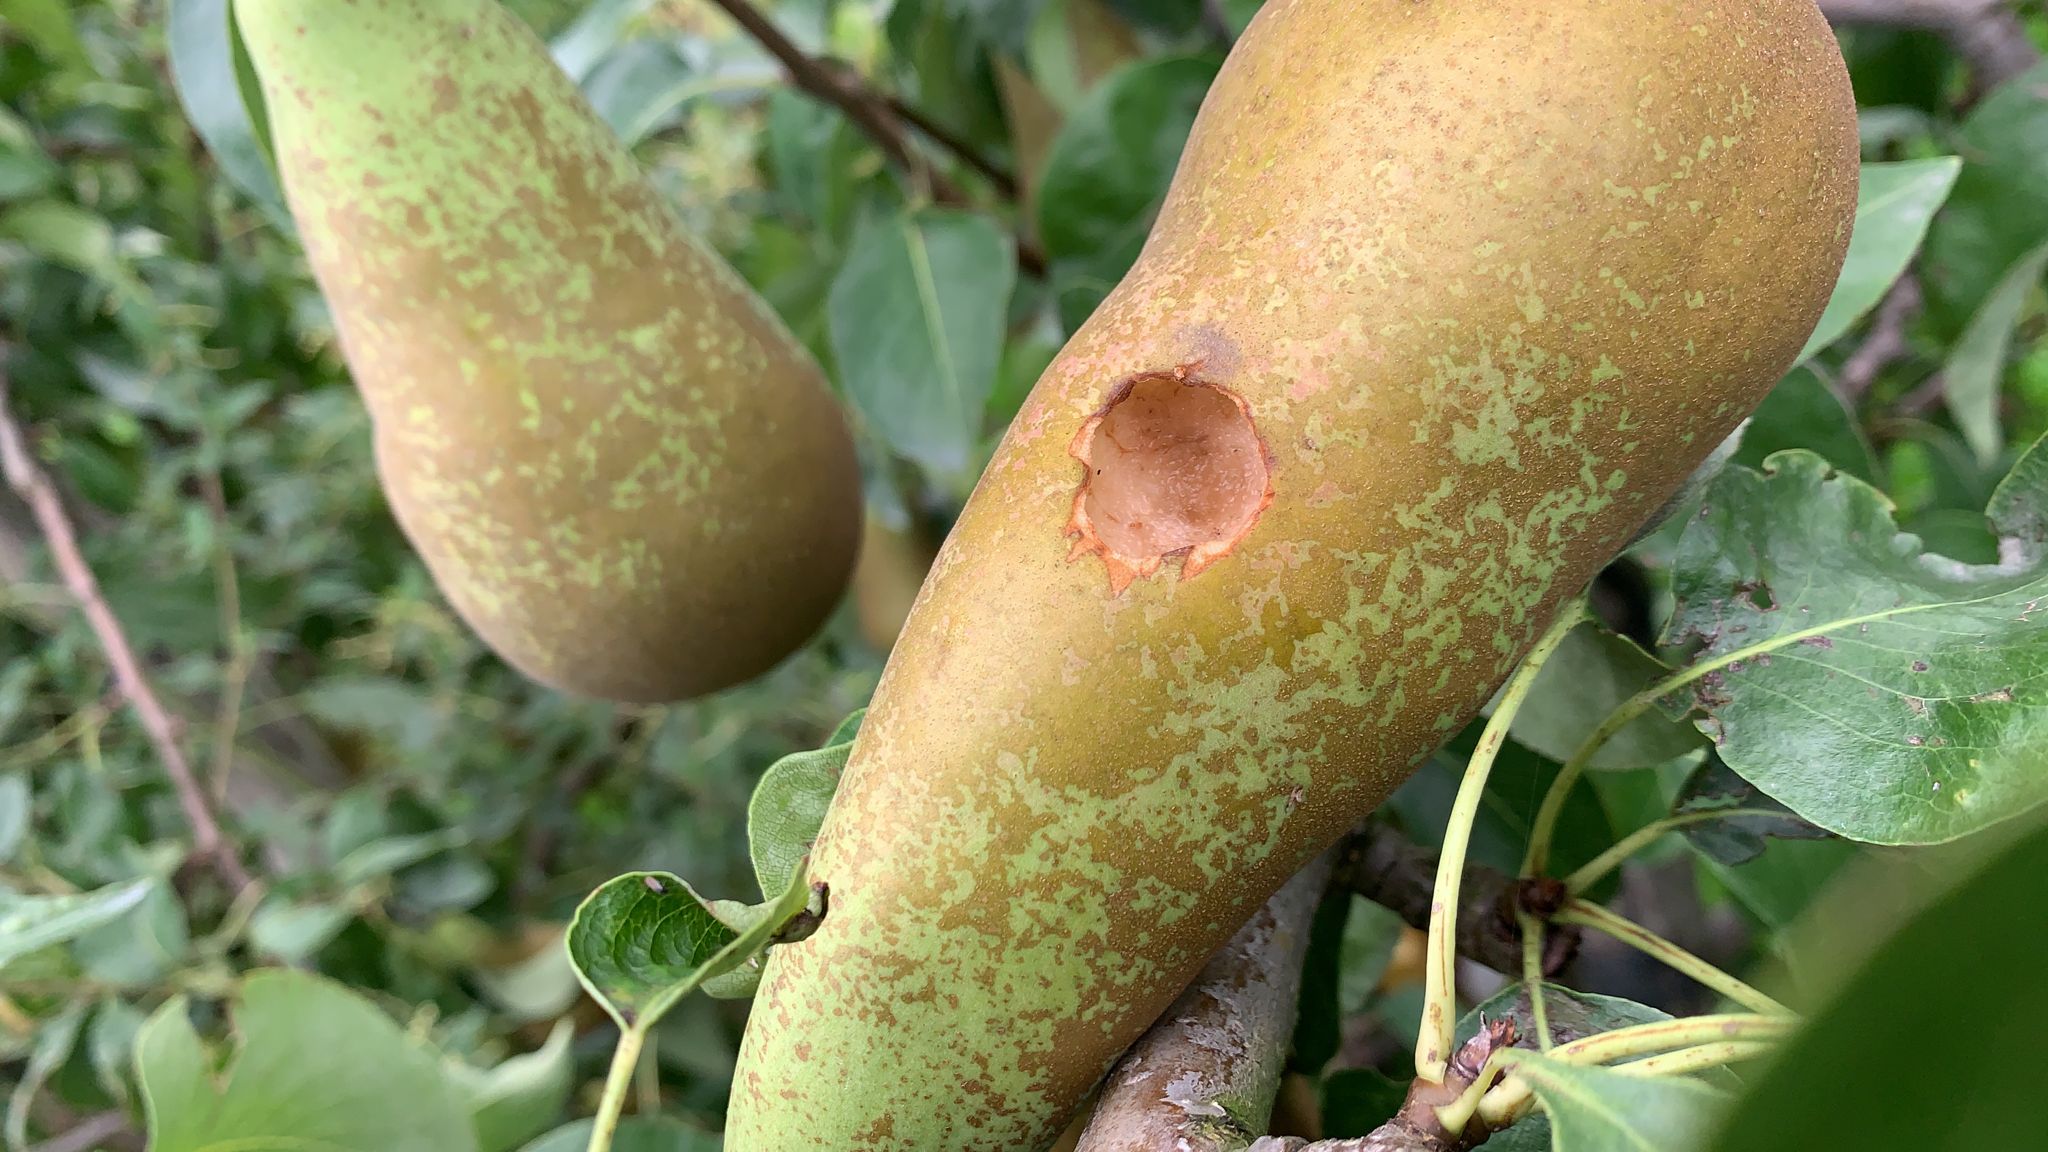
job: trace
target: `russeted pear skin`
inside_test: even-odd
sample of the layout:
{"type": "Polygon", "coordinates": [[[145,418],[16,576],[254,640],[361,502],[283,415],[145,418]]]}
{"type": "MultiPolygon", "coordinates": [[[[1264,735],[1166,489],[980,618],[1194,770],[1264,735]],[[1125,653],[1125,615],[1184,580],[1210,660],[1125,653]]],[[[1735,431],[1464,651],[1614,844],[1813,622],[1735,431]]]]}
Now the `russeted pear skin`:
{"type": "Polygon", "coordinates": [[[1859,164],[1855,109],[1841,55],[1813,0],[1644,3],[1639,0],[1268,0],[1209,93],[1150,241],[1133,270],[1039,380],[947,543],[895,649],[814,852],[812,878],[830,885],[830,910],[816,936],[773,951],[740,1056],[725,1142],[728,1152],[1026,1152],[1047,1147],[1087,1092],[1265,898],[1387,796],[1431,750],[1469,720],[1551,619],[1642,526],[1793,363],[1835,284],[1853,225],[1859,164]]]}
{"type": "Polygon", "coordinates": [[[860,480],[845,419],[811,357],[734,271],[686,229],[533,33],[493,0],[238,0],[237,17],[265,95],[287,197],[373,424],[378,468],[394,514],[457,610],[504,658],[537,680],[577,694],[630,702],[671,702],[723,688],[765,671],[805,641],[841,598],[860,536],[860,480]]]}

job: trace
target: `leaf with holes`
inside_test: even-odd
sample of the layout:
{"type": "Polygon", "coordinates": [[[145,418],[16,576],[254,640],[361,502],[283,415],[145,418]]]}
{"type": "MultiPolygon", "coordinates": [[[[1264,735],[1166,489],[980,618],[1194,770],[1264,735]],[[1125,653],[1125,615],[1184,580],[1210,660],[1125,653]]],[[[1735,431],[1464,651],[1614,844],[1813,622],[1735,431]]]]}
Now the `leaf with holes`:
{"type": "Polygon", "coordinates": [[[1724,472],[1680,542],[1672,574],[1677,606],[1666,638],[1674,645],[1703,645],[1673,706],[1704,711],[1702,724],[1730,768],[1813,823],[1850,839],[1881,844],[1938,844],[1977,831],[2048,800],[2038,752],[2048,738],[2048,440],[2024,457],[1992,499],[1988,519],[2004,540],[2001,564],[1975,567],[1925,553],[1918,538],[1899,532],[1885,496],[1801,450],[1773,456],[1762,474],[1740,466],[1724,472]]]}
{"type": "Polygon", "coordinates": [[[242,983],[233,1014],[238,1046],[222,1072],[193,1028],[184,997],[173,998],[148,1021],[136,1040],[136,1064],[146,1104],[152,1152],[218,1152],[231,1148],[261,1149],[318,1148],[325,1152],[474,1152],[476,1145],[463,1099],[442,1075],[437,1055],[415,1041],[374,1005],[338,984],[301,972],[278,970],[255,973],[242,983]]]}
{"type": "Polygon", "coordinates": [[[1680,830],[1696,849],[1719,863],[1732,866],[1748,863],[1763,854],[1767,839],[1827,839],[1830,834],[1803,819],[1726,766],[1718,756],[1709,756],[1685,783],[1673,805],[1672,816],[1687,821],[1680,830]]]}
{"type": "Polygon", "coordinates": [[[787,889],[774,902],[735,914],[723,905],[717,910],[680,879],[669,873],[642,872],[625,874],[599,888],[580,905],[567,933],[567,947],[580,981],[624,1030],[648,1030],[682,998],[716,977],[732,971],[766,948],[777,932],[805,909],[810,895],[799,866],[787,889]],[[737,931],[727,921],[744,918],[744,926],[737,931]]]}
{"type": "Polygon", "coordinates": [[[1875,485],[1880,480],[1875,453],[1847,403],[1809,368],[1800,368],[1787,375],[1768,396],[1742,432],[1735,462],[1760,469],[1764,461],[1776,452],[1798,448],[1810,449],[1826,458],[1834,467],[1875,485]]]}
{"type": "Polygon", "coordinates": [[[980,439],[1003,345],[1016,269],[1013,243],[991,218],[971,213],[926,209],[868,222],[858,231],[829,295],[827,310],[832,347],[844,387],[861,412],[896,452],[943,476],[966,480],[980,439]]]}

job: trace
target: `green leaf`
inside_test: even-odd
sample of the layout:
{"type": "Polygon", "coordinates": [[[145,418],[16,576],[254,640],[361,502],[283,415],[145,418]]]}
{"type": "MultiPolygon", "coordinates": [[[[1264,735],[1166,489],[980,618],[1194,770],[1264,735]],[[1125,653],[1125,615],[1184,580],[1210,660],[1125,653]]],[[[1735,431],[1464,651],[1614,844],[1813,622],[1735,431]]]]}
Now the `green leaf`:
{"type": "MultiPolygon", "coordinates": [[[[691,1128],[679,1121],[660,1117],[629,1117],[622,1122],[615,1133],[610,1146],[611,1152],[719,1152],[722,1143],[717,1136],[691,1128]]],[[[585,1152],[589,1143],[593,1121],[581,1120],[562,1127],[526,1146],[521,1152],[585,1152]]]]}
{"type": "Polygon", "coordinates": [[[2027,300],[2048,269],[2048,243],[2043,243],[2015,261],[1985,300],[1951,350],[1946,367],[1945,403],[1978,460],[1987,465],[1998,459],[2005,447],[2000,414],[2000,392],[2015,331],[2027,300]]]}
{"type": "Polygon", "coordinates": [[[510,1058],[489,1069],[480,1069],[459,1060],[449,1060],[443,1065],[455,1090],[466,1100],[475,1133],[478,1152],[511,1152],[550,1129],[567,1105],[574,1085],[573,1020],[559,1020],[540,1050],[510,1058]]]}
{"type": "MultiPolygon", "coordinates": [[[[1557,763],[1511,741],[1498,755],[1469,838],[1468,860],[1513,874],[1519,867],[1538,806],[1560,769],[1557,763]]],[[[1392,797],[1388,804],[1411,839],[1437,848],[1470,753],[1478,738],[1476,723],[1458,736],[1445,750],[1431,757],[1392,797]]],[[[1616,828],[1592,788],[1577,788],[1569,794],[1555,831],[1552,864],[1557,875],[1565,875],[1591,860],[1618,840],[1616,828]]]]}
{"type": "MultiPolygon", "coordinates": [[[[1511,728],[1513,739],[1552,760],[1564,763],[1618,706],[1671,674],[1669,668],[1631,641],[1590,622],[1573,630],[1543,669],[1511,728]]],[[[1658,765],[1699,748],[1702,739],[1693,727],[1653,711],[1630,723],[1603,747],[1589,766],[1595,769],[1628,770],[1658,765]]]]}
{"type": "Polygon", "coordinates": [[[1758,857],[1733,867],[1702,855],[1701,864],[1719,884],[1766,928],[1782,929],[1796,922],[1838,872],[1864,850],[1849,841],[1834,838],[1823,840],[1766,840],[1758,857]]]}
{"type": "Polygon", "coordinates": [[[1963,164],[1959,157],[1943,157],[1935,159],[1863,165],[1857,214],[1849,252],[1831,300],[1799,359],[1806,360],[1842,337],[1881,300],[1906,269],[1923,242],[1931,222],[1954,187],[1963,164]]]}
{"type": "Polygon", "coordinates": [[[1366,1136],[1393,1117],[1405,1102],[1411,1081],[1396,1080],[1373,1068],[1348,1068],[1337,1070],[1324,1077],[1320,1086],[1320,1102],[1325,1138],[1346,1139],[1366,1136]]]}
{"type": "Polygon", "coordinates": [[[288,233],[292,232],[291,219],[275,174],[260,115],[262,103],[232,18],[229,0],[169,0],[166,37],[172,82],[190,121],[229,180],[265,210],[272,222],[288,233]]]}
{"type": "Polygon", "coordinates": [[[57,1016],[41,1022],[25,1068],[10,1094],[4,1127],[9,1149],[26,1149],[30,1105],[54,1075],[69,1062],[74,1052],[89,1005],[87,1001],[78,1001],[65,1006],[57,1016]]]}
{"type": "Polygon", "coordinates": [[[306,964],[341,932],[355,916],[347,906],[330,902],[299,903],[275,898],[263,904],[251,919],[249,933],[250,944],[258,953],[294,965],[306,964]]]}
{"type": "Polygon", "coordinates": [[[174,998],[152,1016],[138,1037],[136,1059],[148,1117],[152,1152],[229,1152],[234,1149],[317,1149],[321,1152],[474,1152],[476,1146],[467,1109],[443,1075],[436,1055],[411,1039],[384,1013],[342,986],[303,972],[279,970],[256,972],[243,982],[233,1017],[239,1045],[222,1073],[193,1029],[184,997],[174,998]]]}
{"type": "Polygon", "coordinates": [[[2040,1147],[2042,1064],[2034,1005],[2048,989],[2041,962],[2048,945],[2048,830],[2037,826],[1909,920],[1841,985],[1832,999],[1772,1062],[1739,1105],[1713,1147],[1724,1152],[1786,1152],[1840,1148],[1868,1152],[1969,1152],[2040,1147]]]}
{"type": "Polygon", "coordinates": [[[2048,199],[2039,192],[2048,185],[2048,62],[2008,81],[1975,106],[1956,137],[1955,147],[1967,163],[1928,240],[1924,276],[1931,312],[1953,333],[1961,330],[2010,267],[2014,257],[2048,240],[2048,199]]]}
{"type": "Polygon", "coordinates": [[[334,864],[335,880],[346,886],[354,886],[385,877],[440,853],[469,842],[469,834],[463,828],[451,827],[427,833],[380,838],[353,850],[334,864]]]}
{"type": "MultiPolygon", "coordinates": [[[[1545,983],[1545,1006],[1554,1041],[1562,1043],[1642,1024],[1655,1023],[1673,1018],[1664,1011],[1621,998],[1581,992],[1545,983]]],[[[1524,988],[1518,983],[1509,986],[1462,1016],[1456,1034],[1460,1045],[1476,1036],[1483,1021],[1507,1019],[1513,1022],[1524,1046],[1536,1044],[1533,1012],[1524,988]]]]}
{"type": "Polygon", "coordinates": [[[1017,267],[1012,241],[994,221],[978,214],[925,208],[862,226],[833,285],[827,305],[832,346],[847,394],[895,451],[943,477],[967,478],[980,438],[1002,348],[1017,267]]]}
{"type": "Polygon", "coordinates": [[[595,0],[577,20],[554,39],[550,47],[557,64],[574,79],[581,83],[600,62],[623,42],[639,17],[653,6],[654,0],[595,0]]]}
{"type": "Polygon", "coordinates": [[[824,743],[824,747],[830,747],[839,744],[852,742],[858,734],[868,713],[868,709],[864,707],[854,711],[841,721],[824,743]]]}
{"type": "Polygon", "coordinates": [[[1951,840],[2018,814],[2048,798],[2037,750],[2048,743],[2048,557],[2040,536],[2048,485],[2048,443],[2036,445],[2000,490],[1989,513],[1995,529],[2011,539],[2004,565],[1976,568],[1925,554],[1916,538],[1899,533],[1883,495],[1805,451],[1772,456],[1764,474],[1736,466],[1723,474],[1681,541],[1672,574],[1677,605],[1667,638],[1675,645],[1704,642],[1680,704],[1705,711],[1702,723],[1730,767],[1808,820],[1850,839],[1881,844],[1925,844],[1951,840]]]}
{"type": "Polygon", "coordinates": [[[9,893],[0,895],[0,967],[36,951],[73,940],[98,927],[109,924],[140,905],[157,886],[155,878],[145,878],[105,887],[85,894],[54,896],[25,896],[9,893]]]}
{"type": "Polygon", "coordinates": [[[91,61],[79,36],[66,0],[0,0],[0,22],[12,26],[43,54],[59,64],[90,70],[91,61]]]}
{"type": "Polygon", "coordinates": [[[20,849],[31,827],[33,812],[33,798],[27,778],[22,773],[0,777],[0,864],[9,863],[20,849]]]}
{"type": "Polygon", "coordinates": [[[100,1001],[94,1012],[87,1034],[87,1054],[99,1086],[124,1107],[133,1103],[130,1081],[134,1043],[147,1018],[139,1009],[123,1000],[110,997],[100,1001]]]}
{"type": "Polygon", "coordinates": [[[731,971],[755,957],[790,920],[806,909],[810,895],[800,870],[789,886],[774,902],[756,908],[751,924],[736,933],[681,879],[669,873],[627,873],[600,887],[580,905],[567,933],[567,948],[583,985],[623,1029],[650,1029],[676,1002],[711,979],[731,971]]]}
{"type": "Polygon", "coordinates": [[[584,81],[584,92],[594,108],[627,146],[631,148],[674,121],[680,109],[691,100],[711,91],[720,83],[716,78],[700,76],[669,42],[653,39],[630,41],[602,61],[584,81]]]}
{"type": "Polygon", "coordinates": [[[1397,913],[1354,894],[1339,948],[1337,1003],[1340,1012],[1347,1016],[1365,1010],[1385,973],[1406,926],[1397,913]]]}
{"type": "Polygon", "coordinates": [[[33,253],[85,275],[111,282],[122,277],[112,229],[106,219],[66,202],[46,199],[24,203],[0,215],[0,237],[16,240],[33,253]]]}
{"type": "Polygon", "coordinates": [[[1702,854],[1727,866],[1741,865],[1763,855],[1766,839],[1826,840],[1829,834],[1804,820],[1726,766],[1718,756],[1710,755],[1686,782],[1673,807],[1673,816],[1704,818],[1685,825],[1680,831],[1702,854]]]}
{"type": "Polygon", "coordinates": [[[72,954],[88,976],[100,982],[118,986],[146,986],[160,981],[185,964],[192,944],[187,908],[167,882],[155,882],[139,905],[130,912],[80,934],[71,945],[72,954]]]}
{"type": "Polygon", "coordinates": [[[1515,1061],[1511,1074],[1530,1085],[1550,1122],[1554,1152],[1679,1152],[1703,1146],[1727,1103],[1727,1095],[1694,1079],[1636,1077],[1605,1069],[1578,1067],[1532,1054],[1515,1061]]]}
{"type": "Polygon", "coordinates": [[[1088,94],[1060,132],[1048,156],[1038,198],[1038,226],[1049,259],[1062,322],[1069,332],[1075,331],[1136,261],[1162,204],[1200,106],[1220,64],[1206,55],[1160,57],[1122,66],[1088,94]]]}
{"type": "Polygon", "coordinates": [[[61,171],[40,146],[25,123],[6,108],[0,106],[0,203],[28,198],[46,192],[57,182],[61,171]]]}
{"type": "Polygon", "coordinates": [[[1840,470],[1874,485],[1880,482],[1874,451],[1853,414],[1838,394],[1808,367],[1793,370],[1775,387],[1744,429],[1734,461],[1759,470],[1767,458],[1780,451],[1801,447],[1816,452],[1840,470]]]}
{"type": "Polygon", "coordinates": [[[769,768],[755,789],[748,808],[748,836],[753,865],[764,899],[787,890],[816,839],[854,744],[848,739],[817,750],[788,755],[769,768]]]}

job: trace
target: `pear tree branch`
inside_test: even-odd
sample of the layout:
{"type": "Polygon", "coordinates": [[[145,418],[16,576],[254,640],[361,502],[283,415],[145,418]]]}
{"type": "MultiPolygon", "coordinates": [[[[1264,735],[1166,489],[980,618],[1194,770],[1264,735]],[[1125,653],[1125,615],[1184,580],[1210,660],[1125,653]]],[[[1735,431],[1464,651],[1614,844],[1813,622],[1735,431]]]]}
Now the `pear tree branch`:
{"type": "Polygon", "coordinates": [[[120,693],[132,706],[164,766],[193,835],[193,857],[206,859],[237,896],[253,882],[215,816],[209,797],[180,746],[173,721],[152,688],[130,641],[106,602],[96,577],[82,555],[75,531],[53,484],[35,461],[8,401],[7,380],[0,374],[0,472],[30,510],[44,538],[63,583],[86,618],[107,659],[120,693]]]}
{"type": "Polygon", "coordinates": [[[2028,70],[2041,59],[2012,5],[2005,0],[1819,0],[1822,13],[1836,25],[1867,25],[1917,29],[1936,33],[1948,40],[1957,54],[1971,67],[1980,90],[1988,90],[2028,70]]]}
{"type": "MultiPolygon", "coordinates": [[[[1370,822],[1284,888],[1216,956],[1189,992],[1124,1058],[1112,1074],[1076,1152],[1212,1152],[1241,1147],[1265,1120],[1287,1056],[1306,942],[1306,924],[1322,891],[1350,892],[1382,904],[1418,930],[1428,925],[1437,863],[1436,852],[1410,842],[1391,826],[1370,822]]],[[[1461,887],[1458,945],[1461,956],[1506,973],[1520,971],[1522,944],[1514,914],[1521,892],[1521,882],[1493,868],[1468,864],[1461,887]]],[[[1470,1146],[1443,1132],[1432,1111],[1460,1094],[1478,1072],[1476,1063],[1454,1091],[1441,1086],[1372,1138],[1313,1145],[1313,1152],[1450,1152],[1470,1146]]],[[[1565,928],[1546,936],[1543,968],[1552,975],[1569,961],[1578,943],[1577,930],[1565,928]]],[[[1259,1152],[1293,1152],[1300,1143],[1268,1137],[1253,1146],[1259,1152]]]]}
{"type": "MultiPolygon", "coordinates": [[[[928,190],[933,200],[941,205],[964,206],[972,201],[957,183],[914,151],[904,125],[906,120],[983,172],[1000,186],[1014,191],[1017,183],[958,138],[921,115],[910,115],[906,106],[869,86],[853,69],[834,66],[810,55],[788,38],[752,0],[710,0],[781,64],[799,89],[839,109],[876,144],[891,162],[908,173],[914,183],[928,190]]],[[[1019,236],[1017,247],[1020,266],[1037,276],[1046,273],[1045,257],[1035,244],[1019,236]]]]}
{"type": "Polygon", "coordinates": [[[1279,1084],[1291,1039],[1312,920],[1332,867],[1327,854],[1286,884],[1211,960],[1195,983],[1113,1070],[1076,1152],[1221,1152],[1238,1147],[1264,1130],[1279,1084]]]}

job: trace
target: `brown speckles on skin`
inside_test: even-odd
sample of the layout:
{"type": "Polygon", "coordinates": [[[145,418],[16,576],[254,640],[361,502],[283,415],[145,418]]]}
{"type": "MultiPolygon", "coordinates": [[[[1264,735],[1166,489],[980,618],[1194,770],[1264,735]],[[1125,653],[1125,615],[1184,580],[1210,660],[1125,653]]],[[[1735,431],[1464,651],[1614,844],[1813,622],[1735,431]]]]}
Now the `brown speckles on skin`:
{"type": "Polygon", "coordinates": [[[1036,386],[948,543],[891,659],[813,860],[836,902],[817,937],[772,956],[746,1039],[725,1142],[730,1152],[1007,1152],[1046,1146],[1091,1087],[1261,901],[1398,785],[1418,760],[1476,711],[1555,610],[1640,528],[1795,358],[1834,285],[1856,196],[1854,103],[1829,30],[1809,0],[1741,0],[1708,8],[1608,0],[1419,4],[1393,0],[1269,0],[1215,84],[1145,254],[1036,386]],[[1274,501],[1230,552],[1195,579],[1136,579],[1112,598],[1094,561],[1070,562],[1077,429],[1102,410],[1108,383],[1199,361],[1199,378],[1242,399],[1269,451],[1274,501]],[[880,1117],[893,1122],[885,1145],[867,1138],[880,1117]]]}

